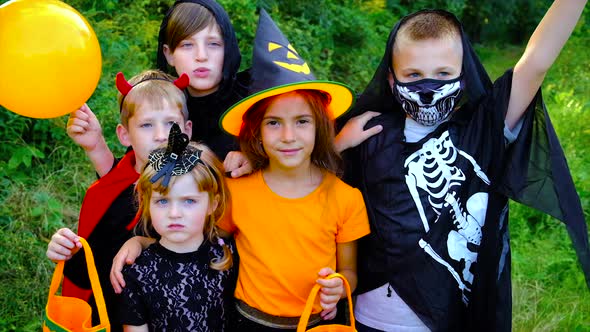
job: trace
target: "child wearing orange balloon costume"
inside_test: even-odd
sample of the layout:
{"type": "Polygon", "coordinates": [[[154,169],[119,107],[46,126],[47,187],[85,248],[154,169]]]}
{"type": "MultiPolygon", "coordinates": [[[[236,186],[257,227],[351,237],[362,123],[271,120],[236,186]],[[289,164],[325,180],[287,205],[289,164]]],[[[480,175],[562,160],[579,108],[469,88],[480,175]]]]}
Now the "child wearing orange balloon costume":
{"type": "MultiPolygon", "coordinates": [[[[221,130],[218,125],[219,116],[230,106],[246,95],[245,83],[249,80],[247,72],[238,73],[241,60],[241,56],[234,30],[228,15],[220,4],[213,0],[178,0],[168,11],[161,24],[158,40],[157,66],[162,71],[171,72],[172,67],[177,75],[185,73],[189,76],[190,83],[186,90],[189,118],[195,126],[191,140],[202,141],[210,147],[224,163],[226,170],[232,171],[234,177],[249,173],[251,169],[245,157],[237,151],[238,145],[234,138],[221,130]]],[[[111,168],[114,157],[102,135],[100,123],[89,107],[85,105],[70,115],[67,127],[69,136],[84,149],[99,176],[106,174],[111,168]]]]}
{"type": "MultiPolygon", "coordinates": [[[[160,71],[149,70],[138,75],[127,82],[120,72],[117,76],[117,86],[119,90],[120,118],[121,123],[116,127],[117,135],[122,145],[134,148],[117,162],[111,171],[91,185],[87,191],[81,208],[77,235],[69,229],[63,227],[53,235],[47,250],[47,257],[53,260],[67,260],[64,271],[67,280],[64,284],[63,294],[67,296],[75,296],[88,300],[90,296],[89,286],[83,254],[76,254],[81,246],[78,237],[85,237],[92,248],[113,331],[121,331],[121,326],[117,313],[117,298],[108,279],[113,258],[122,244],[133,235],[131,225],[137,213],[134,198],[135,183],[141,170],[147,162],[149,154],[154,149],[167,142],[169,130],[173,124],[178,123],[184,133],[191,134],[192,124],[188,118],[185,95],[182,91],[188,83],[186,75],[175,81],[168,75],[160,71]]],[[[90,303],[94,306],[94,301],[90,298],[90,303]]]]}

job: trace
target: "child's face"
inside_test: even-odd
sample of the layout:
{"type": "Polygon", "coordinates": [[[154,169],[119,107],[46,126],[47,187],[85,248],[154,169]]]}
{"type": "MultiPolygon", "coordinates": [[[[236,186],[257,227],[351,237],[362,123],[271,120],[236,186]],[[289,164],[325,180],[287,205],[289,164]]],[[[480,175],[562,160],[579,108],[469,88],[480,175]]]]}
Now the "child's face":
{"type": "Polygon", "coordinates": [[[196,251],[202,242],[204,237],[203,230],[207,218],[216,207],[216,201],[210,202],[208,193],[199,191],[198,186],[192,174],[188,173],[175,178],[167,194],[163,195],[153,190],[149,206],[152,224],[157,233],[161,235],[160,243],[166,248],[179,253],[196,251]]]}
{"type": "MultiPolygon", "coordinates": [[[[404,36],[398,36],[394,45],[393,57],[392,61],[394,73],[399,81],[403,83],[416,81],[427,78],[441,80],[447,80],[455,78],[461,74],[463,53],[461,41],[458,36],[423,40],[412,40],[404,36]]],[[[394,83],[390,76],[390,86],[394,83]]]]}
{"type": "Polygon", "coordinates": [[[192,133],[192,123],[189,121],[185,121],[180,110],[176,107],[172,107],[166,102],[163,103],[162,109],[154,109],[150,103],[146,102],[137,107],[133,115],[129,118],[127,128],[121,125],[117,126],[117,133],[121,142],[124,146],[130,146],[134,148],[136,159],[136,171],[140,172],[143,167],[147,162],[150,152],[155,149],[167,143],[168,136],[173,123],[178,123],[182,131],[190,137],[192,133]]]}
{"type": "Polygon", "coordinates": [[[193,96],[204,96],[215,92],[218,88],[223,76],[224,50],[224,41],[220,29],[217,24],[208,26],[204,29],[181,41],[173,51],[172,51],[168,45],[164,45],[164,53],[170,66],[174,66],[179,77],[182,73],[186,73],[190,79],[190,84],[188,88],[189,93],[193,96]]]}
{"type": "Polygon", "coordinates": [[[310,167],[310,157],[315,145],[316,126],[313,113],[311,108],[305,99],[297,93],[291,92],[282,95],[274,100],[268,107],[261,124],[261,138],[264,150],[269,158],[269,167],[272,169],[293,170],[306,169],[310,167]]]}

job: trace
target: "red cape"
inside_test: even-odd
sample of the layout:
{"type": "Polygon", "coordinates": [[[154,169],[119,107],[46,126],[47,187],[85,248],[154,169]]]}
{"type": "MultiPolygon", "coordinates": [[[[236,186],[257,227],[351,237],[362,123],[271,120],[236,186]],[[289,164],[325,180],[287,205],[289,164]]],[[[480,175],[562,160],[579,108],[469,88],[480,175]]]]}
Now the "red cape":
{"type": "MultiPolygon", "coordinates": [[[[128,152],[110,172],[93,183],[87,190],[81,207],[78,226],[78,235],[87,239],[113,202],[124,190],[137,181],[139,175],[135,170],[135,164],[136,162],[134,150],[128,152]]],[[[92,293],[90,289],[84,289],[77,286],[65,276],[62,288],[62,295],[76,297],[87,301],[92,293]]]]}

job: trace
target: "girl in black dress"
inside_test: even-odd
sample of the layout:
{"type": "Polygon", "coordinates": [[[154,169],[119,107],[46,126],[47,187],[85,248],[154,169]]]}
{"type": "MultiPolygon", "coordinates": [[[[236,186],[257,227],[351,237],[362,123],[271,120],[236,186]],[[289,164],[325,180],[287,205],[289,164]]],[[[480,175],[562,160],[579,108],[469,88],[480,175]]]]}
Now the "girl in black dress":
{"type": "Polygon", "coordinates": [[[141,220],[138,226],[158,240],[144,251],[133,265],[126,266],[123,271],[127,285],[122,294],[121,317],[126,331],[223,331],[228,313],[228,305],[232,295],[235,282],[235,271],[233,267],[233,244],[219,236],[216,222],[224,216],[229,197],[220,162],[209,148],[202,144],[188,143],[188,137],[174,126],[171,131],[168,146],[152,152],[147,166],[141,175],[137,187],[140,205],[141,220]]]}

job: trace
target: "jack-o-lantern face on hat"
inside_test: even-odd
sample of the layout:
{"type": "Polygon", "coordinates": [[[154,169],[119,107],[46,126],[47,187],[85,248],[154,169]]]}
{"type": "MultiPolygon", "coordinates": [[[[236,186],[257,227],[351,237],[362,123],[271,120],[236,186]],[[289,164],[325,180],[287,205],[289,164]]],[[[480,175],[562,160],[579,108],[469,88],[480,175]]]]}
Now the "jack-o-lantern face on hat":
{"type": "Polygon", "coordinates": [[[275,60],[272,62],[288,70],[292,71],[296,73],[301,73],[307,75],[311,73],[310,69],[307,63],[300,57],[298,53],[291,44],[288,45],[286,50],[282,45],[272,42],[268,42],[268,51],[277,59],[282,61],[277,61],[275,60]]]}

